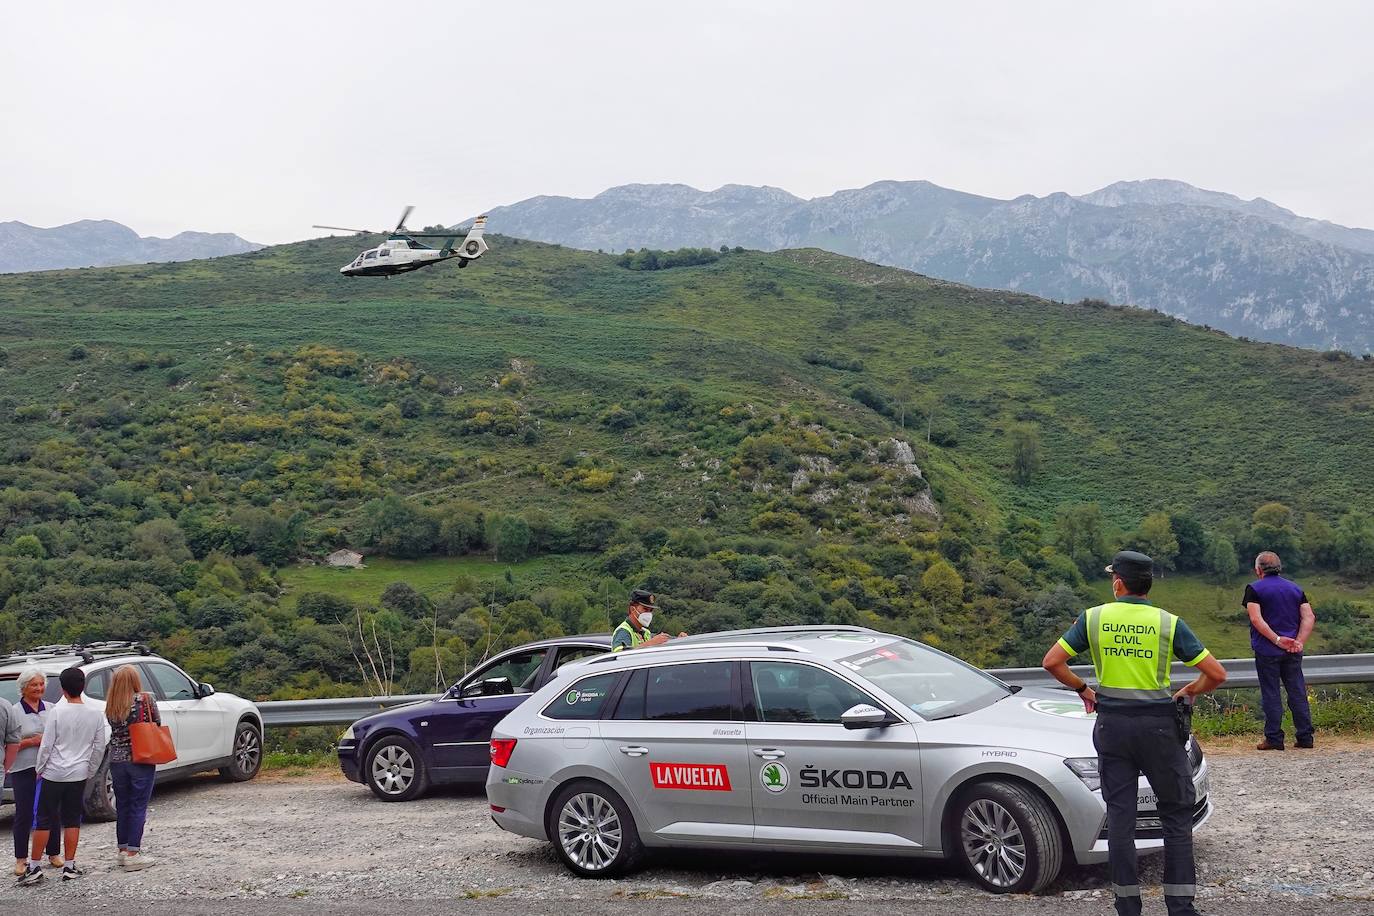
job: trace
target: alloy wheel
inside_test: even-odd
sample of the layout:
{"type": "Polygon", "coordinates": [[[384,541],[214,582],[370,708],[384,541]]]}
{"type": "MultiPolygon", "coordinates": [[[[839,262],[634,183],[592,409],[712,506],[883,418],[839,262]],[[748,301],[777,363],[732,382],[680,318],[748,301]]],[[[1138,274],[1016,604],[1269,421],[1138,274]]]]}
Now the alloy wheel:
{"type": "Polygon", "coordinates": [[[573,863],[589,871],[601,871],[610,866],[616,859],[622,849],[622,825],[614,806],[602,796],[592,793],[580,793],[567,800],[559,816],[558,836],[562,849],[573,863]]]}
{"type": "Polygon", "coordinates": [[[259,764],[261,753],[261,745],[257,732],[252,728],[243,728],[236,739],[234,753],[236,765],[243,774],[250,774],[255,772],[259,764]]]}
{"type": "Polygon", "coordinates": [[[1026,871],[1027,861],[1026,841],[1019,826],[1010,811],[995,801],[982,798],[973,801],[964,809],[960,824],[961,838],[967,860],[980,877],[998,887],[1009,887],[1020,881],[1026,871]]]}
{"type": "Polygon", "coordinates": [[[385,793],[391,795],[399,795],[409,788],[415,777],[415,763],[409,752],[404,748],[395,744],[389,744],[379,750],[372,759],[371,772],[374,783],[385,793]]]}

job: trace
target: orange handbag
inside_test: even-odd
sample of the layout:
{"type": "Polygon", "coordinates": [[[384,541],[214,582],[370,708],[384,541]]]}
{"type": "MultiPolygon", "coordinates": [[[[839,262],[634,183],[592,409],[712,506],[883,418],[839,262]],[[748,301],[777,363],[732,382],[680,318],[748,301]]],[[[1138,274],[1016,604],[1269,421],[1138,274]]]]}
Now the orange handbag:
{"type": "Polygon", "coordinates": [[[169,726],[154,723],[149,712],[149,705],[152,701],[151,695],[143,694],[139,720],[129,725],[132,762],[142,764],[165,764],[178,759],[169,726]]]}

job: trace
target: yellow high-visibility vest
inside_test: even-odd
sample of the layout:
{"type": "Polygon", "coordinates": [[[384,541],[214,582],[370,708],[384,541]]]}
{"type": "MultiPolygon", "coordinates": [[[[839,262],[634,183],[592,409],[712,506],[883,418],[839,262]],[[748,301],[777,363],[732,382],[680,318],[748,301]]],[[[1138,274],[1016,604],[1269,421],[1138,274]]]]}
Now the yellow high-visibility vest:
{"type": "MultiPolygon", "coordinates": [[[[624,631],[629,634],[631,641],[630,648],[636,648],[651,637],[647,630],[640,632],[635,630],[627,620],[621,622],[613,633],[613,642],[614,644],[615,634],[621,631],[624,631]]],[[[620,651],[626,647],[623,646],[613,646],[612,651],[620,651]]]]}
{"type": "Polygon", "coordinates": [[[1167,611],[1147,604],[1115,601],[1087,610],[1086,628],[1091,656],[1099,681],[1097,694],[1109,698],[1140,701],[1171,700],[1170,673],[1174,636],[1178,618],[1167,611]]]}

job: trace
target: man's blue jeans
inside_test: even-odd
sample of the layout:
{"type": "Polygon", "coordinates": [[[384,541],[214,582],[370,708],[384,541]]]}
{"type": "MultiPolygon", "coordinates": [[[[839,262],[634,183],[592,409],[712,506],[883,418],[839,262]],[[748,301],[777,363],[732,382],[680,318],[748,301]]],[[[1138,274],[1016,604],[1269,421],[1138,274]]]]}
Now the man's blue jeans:
{"type": "Polygon", "coordinates": [[[110,767],[116,799],[116,836],[119,849],[135,853],[140,851],[148,806],[154,786],[155,765],[147,764],[113,762],[110,767]]]}
{"type": "Polygon", "coordinates": [[[1292,716],[1298,743],[1310,743],[1313,738],[1313,726],[1301,664],[1302,654],[1286,653],[1282,656],[1256,655],[1255,662],[1261,693],[1261,703],[1265,721],[1265,738],[1272,745],[1282,747],[1285,743],[1282,721],[1283,717],[1283,699],[1280,692],[1280,684],[1287,693],[1288,706],[1292,716]]]}

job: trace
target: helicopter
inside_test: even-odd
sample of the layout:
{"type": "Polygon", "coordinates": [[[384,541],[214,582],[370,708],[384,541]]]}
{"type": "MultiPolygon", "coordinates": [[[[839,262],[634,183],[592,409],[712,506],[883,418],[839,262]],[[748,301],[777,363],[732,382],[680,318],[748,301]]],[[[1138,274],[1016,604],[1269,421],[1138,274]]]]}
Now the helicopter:
{"type": "MultiPolygon", "coordinates": [[[[463,230],[457,229],[441,232],[412,232],[405,229],[405,222],[415,207],[406,206],[396,226],[378,247],[361,252],[352,262],[341,267],[339,272],[348,278],[382,276],[389,278],[393,275],[412,271],[457,257],[459,268],[465,268],[469,262],[478,259],[489,249],[482,237],[487,217],[483,215],[476,218],[459,246],[453,245],[463,230]],[[423,238],[445,239],[443,245],[437,248],[416,241],[423,238]]],[[[316,228],[365,234],[375,234],[370,230],[352,229],[343,227],[315,225],[316,228]]]]}

